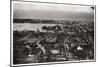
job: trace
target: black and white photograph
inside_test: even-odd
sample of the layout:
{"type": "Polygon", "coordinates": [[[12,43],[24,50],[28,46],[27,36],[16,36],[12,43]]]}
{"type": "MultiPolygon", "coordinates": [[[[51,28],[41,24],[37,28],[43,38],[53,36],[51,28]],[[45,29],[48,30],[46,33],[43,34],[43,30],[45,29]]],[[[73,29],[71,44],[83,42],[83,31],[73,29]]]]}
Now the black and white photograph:
{"type": "Polygon", "coordinates": [[[23,65],[36,65],[45,64],[64,63],[85,62],[94,61],[95,61],[95,6],[93,5],[81,5],[73,4],[61,3],[63,4],[57,3],[38,2],[32,1],[34,2],[24,1],[12,1],[11,4],[11,64],[12,66],[23,65]]]}

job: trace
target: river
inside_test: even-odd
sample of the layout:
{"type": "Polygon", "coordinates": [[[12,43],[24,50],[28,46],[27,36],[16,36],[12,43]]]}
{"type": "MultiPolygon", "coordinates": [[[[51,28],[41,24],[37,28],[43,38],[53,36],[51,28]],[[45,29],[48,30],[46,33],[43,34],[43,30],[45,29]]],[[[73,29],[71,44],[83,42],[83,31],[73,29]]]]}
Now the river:
{"type": "Polygon", "coordinates": [[[16,30],[21,31],[26,30],[37,31],[38,28],[41,32],[43,32],[42,27],[45,26],[54,26],[58,24],[42,24],[38,23],[40,24],[28,23],[15,23],[14,22],[13,27],[14,32],[16,30]]]}

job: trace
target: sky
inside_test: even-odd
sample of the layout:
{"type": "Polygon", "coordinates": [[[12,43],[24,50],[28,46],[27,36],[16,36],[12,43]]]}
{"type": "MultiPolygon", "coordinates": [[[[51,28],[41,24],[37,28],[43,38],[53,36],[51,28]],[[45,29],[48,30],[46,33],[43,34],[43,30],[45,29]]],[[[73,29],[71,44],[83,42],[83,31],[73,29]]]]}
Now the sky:
{"type": "Polygon", "coordinates": [[[42,19],[46,20],[44,19],[49,20],[64,20],[79,21],[93,21],[94,19],[94,9],[91,8],[91,6],[86,6],[72,5],[55,4],[45,3],[28,2],[19,2],[13,1],[12,5],[13,3],[13,18],[16,19],[42,19]]]}

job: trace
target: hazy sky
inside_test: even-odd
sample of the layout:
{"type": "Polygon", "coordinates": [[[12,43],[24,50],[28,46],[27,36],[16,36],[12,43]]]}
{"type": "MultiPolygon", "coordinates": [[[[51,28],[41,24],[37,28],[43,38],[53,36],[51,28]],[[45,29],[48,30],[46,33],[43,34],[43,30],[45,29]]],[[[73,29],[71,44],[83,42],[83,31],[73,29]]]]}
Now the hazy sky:
{"type": "Polygon", "coordinates": [[[94,19],[93,20],[94,16],[93,18],[94,14],[94,10],[90,7],[92,6],[85,6],[73,5],[69,5],[55,4],[41,3],[27,2],[15,2],[14,0],[13,5],[13,18],[18,19],[43,19],[54,20],[52,19],[56,20],[54,19],[61,20],[73,20],[78,21],[76,20],[81,21],[93,21],[94,19]]]}

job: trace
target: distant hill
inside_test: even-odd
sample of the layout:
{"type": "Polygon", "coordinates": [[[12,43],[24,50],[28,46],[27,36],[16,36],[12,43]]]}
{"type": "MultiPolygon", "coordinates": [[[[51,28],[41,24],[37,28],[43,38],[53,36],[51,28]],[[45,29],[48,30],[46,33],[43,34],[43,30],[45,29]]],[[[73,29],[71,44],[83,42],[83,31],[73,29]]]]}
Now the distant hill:
{"type": "Polygon", "coordinates": [[[61,23],[62,25],[62,23],[67,24],[77,24],[82,23],[80,24],[89,23],[93,23],[95,21],[76,21],[64,20],[48,20],[36,19],[13,19],[13,23],[43,23],[56,24],[60,23],[59,24],[61,23]]]}

